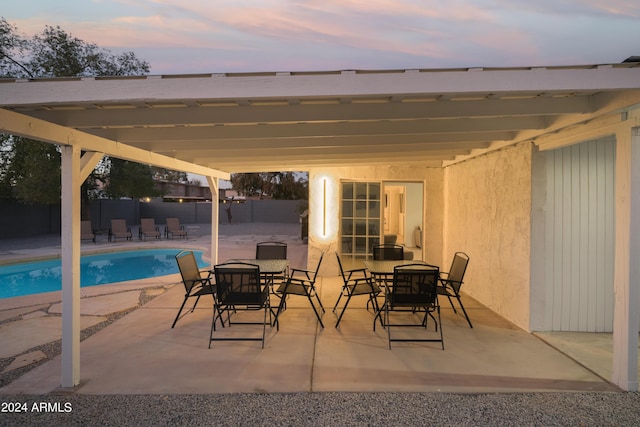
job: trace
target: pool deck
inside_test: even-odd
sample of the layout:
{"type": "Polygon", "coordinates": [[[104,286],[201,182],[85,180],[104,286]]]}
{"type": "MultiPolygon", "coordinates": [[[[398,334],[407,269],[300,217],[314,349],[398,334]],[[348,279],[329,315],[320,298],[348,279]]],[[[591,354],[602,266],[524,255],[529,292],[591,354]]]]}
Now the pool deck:
{"type": "MultiPolygon", "coordinates": [[[[365,309],[365,297],[354,298],[338,329],[334,327],[337,316],[331,310],[341,288],[341,280],[336,273],[319,277],[319,293],[327,312],[322,316],[326,327],[321,329],[306,299],[291,297],[280,319],[280,329],[268,328],[265,348],[254,342],[217,342],[209,350],[208,341],[211,318],[211,303],[202,300],[195,310],[184,315],[173,330],[170,326],[184,297],[178,275],[83,288],[81,303],[82,328],[90,328],[103,322],[115,313],[128,312],[81,343],[81,384],[70,392],[80,394],[196,394],[221,393],[344,392],[446,392],[462,393],[527,392],[619,392],[618,388],[609,383],[612,363],[611,334],[531,334],[518,328],[468,296],[463,299],[475,327],[469,328],[461,313],[455,314],[446,300],[441,302],[446,350],[442,351],[438,344],[399,343],[389,350],[385,328],[372,329],[372,313],[365,309]]],[[[60,356],[49,358],[38,348],[61,338],[60,291],[0,300],[0,375],[22,374],[0,389],[0,395],[40,395],[60,392],[60,356]]],[[[220,227],[219,259],[253,258],[257,241],[278,240],[287,242],[290,264],[294,267],[306,267],[307,246],[299,239],[299,226],[295,224],[235,224],[220,227]]],[[[205,224],[192,229],[189,240],[161,240],[82,243],[83,252],[140,247],[182,247],[209,250],[210,234],[205,224]]],[[[15,241],[0,240],[0,257],[2,261],[53,256],[60,251],[59,237],[45,237],[15,241]]],[[[243,326],[221,329],[219,334],[234,334],[243,326]]]]}

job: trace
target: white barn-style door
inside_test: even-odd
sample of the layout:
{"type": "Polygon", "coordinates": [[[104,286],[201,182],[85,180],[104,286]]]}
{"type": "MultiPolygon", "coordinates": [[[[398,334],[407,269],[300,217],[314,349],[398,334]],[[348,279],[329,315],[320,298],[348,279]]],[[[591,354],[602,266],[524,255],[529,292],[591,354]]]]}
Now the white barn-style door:
{"type": "Polygon", "coordinates": [[[613,292],[615,229],[615,138],[612,136],[546,152],[546,188],[544,273],[547,299],[545,329],[554,331],[609,332],[613,330],[614,297],[613,292]]]}

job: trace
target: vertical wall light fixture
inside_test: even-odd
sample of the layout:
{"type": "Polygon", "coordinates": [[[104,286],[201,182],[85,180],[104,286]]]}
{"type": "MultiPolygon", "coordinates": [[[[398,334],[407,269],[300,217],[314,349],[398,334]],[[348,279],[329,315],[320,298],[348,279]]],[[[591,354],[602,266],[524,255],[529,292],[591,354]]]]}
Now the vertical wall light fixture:
{"type": "Polygon", "coordinates": [[[315,213],[315,215],[310,215],[311,224],[311,229],[315,238],[325,243],[331,242],[336,236],[336,228],[337,214],[335,213],[336,207],[334,199],[335,193],[334,185],[331,175],[323,174],[309,180],[313,183],[310,193],[310,213],[315,213]]]}
{"type": "Polygon", "coordinates": [[[327,212],[327,180],[325,177],[323,180],[323,237],[327,236],[326,235],[327,212]]]}

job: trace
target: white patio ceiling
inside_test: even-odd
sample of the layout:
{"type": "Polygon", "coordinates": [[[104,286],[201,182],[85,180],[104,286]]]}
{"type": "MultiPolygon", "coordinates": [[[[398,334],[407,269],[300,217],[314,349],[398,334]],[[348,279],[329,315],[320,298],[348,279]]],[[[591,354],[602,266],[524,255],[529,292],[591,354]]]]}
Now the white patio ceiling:
{"type": "Polygon", "coordinates": [[[616,64],[566,67],[486,69],[416,70],[221,74],[100,78],[13,80],[0,80],[0,108],[64,126],[89,134],[223,172],[303,170],[313,167],[367,165],[417,165],[439,167],[509,145],[584,124],[612,113],[619,113],[640,100],[640,69],[637,62],[616,64]]]}

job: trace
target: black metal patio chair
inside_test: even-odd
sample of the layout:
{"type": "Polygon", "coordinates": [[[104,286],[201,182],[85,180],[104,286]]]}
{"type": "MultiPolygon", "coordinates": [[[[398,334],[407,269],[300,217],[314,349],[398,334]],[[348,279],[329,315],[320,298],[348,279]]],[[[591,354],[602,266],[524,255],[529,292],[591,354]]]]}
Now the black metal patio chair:
{"type": "Polygon", "coordinates": [[[460,289],[463,283],[464,276],[469,262],[469,256],[463,252],[455,252],[449,272],[442,272],[440,277],[437,291],[439,295],[442,295],[447,297],[455,313],[457,313],[456,309],[451,298],[454,297],[456,298],[470,327],[473,328],[472,324],[461,300],[460,293],[460,289]]]}
{"type": "Polygon", "coordinates": [[[287,259],[287,244],[282,242],[274,241],[267,241],[263,242],[256,243],[256,259],[287,259]]]}
{"type": "MultiPolygon", "coordinates": [[[[376,317],[384,315],[383,325],[387,328],[389,347],[391,350],[391,342],[397,341],[408,342],[440,342],[444,351],[444,344],[440,314],[440,309],[437,296],[437,286],[439,274],[438,267],[425,264],[411,264],[395,267],[392,287],[385,284],[385,299],[383,307],[376,317]],[[421,327],[427,330],[427,321],[430,316],[435,322],[436,333],[439,329],[439,338],[407,337],[409,336],[392,337],[391,328],[404,327],[421,327]],[[398,317],[402,323],[391,323],[390,316],[391,312],[402,313],[398,317]],[[405,318],[418,316],[419,321],[407,323],[410,319],[405,318]],[[433,316],[435,312],[438,320],[433,316]]],[[[376,318],[374,318],[374,332],[375,328],[376,318]]]]}
{"type": "Polygon", "coordinates": [[[338,318],[335,326],[338,327],[345,311],[352,297],[359,295],[369,295],[369,300],[367,306],[371,303],[376,313],[379,311],[377,296],[381,291],[379,287],[368,273],[366,268],[344,270],[342,264],[339,254],[336,252],[339,268],[343,282],[342,289],[334,306],[332,311],[335,312],[343,296],[345,296],[346,300],[338,318]]]}
{"type": "MultiPolygon", "coordinates": [[[[287,243],[276,241],[266,241],[264,242],[260,242],[256,244],[256,259],[287,259],[287,243]]],[[[288,267],[281,275],[272,275],[268,277],[273,291],[273,287],[283,283],[288,275],[288,267]]]]}
{"type": "Polygon", "coordinates": [[[300,269],[292,269],[288,278],[279,287],[276,291],[281,297],[280,303],[276,315],[276,320],[285,307],[287,297],[291,295],[303,296],[307,298],[322,328],[324,328],[320,312],[324,313],[325,310],[320,299],[315,286],[318,273],[324,255],[324,251],[322,251],[315,271],[300,269]],[[313,301],[314,297],[318,304],[318,309],[313,301]]]}
{"type": "MultiPolygon", "coordinates": [[[[238,262],[230,262],[214,266],[214,271],[216,283],[216,302],[218,309],[218,313],[214,312],[211,329],[209,347],[213,341],[260,341],[263,349],[266,332],[266,326],[271,324],[272,315],[276,315],[270,307],[269,288],[261,282],[259,266],[253,264],[238,262]],[[216,318],[221,317],[227,312],[227,321],[229,326],[234,325],[262,325],[262,337],[248,336],[222,336],[214,337],[216,318]],[[232,321],[233,317],[240,316],[239,311],[260,311],[261,309],[264,313],[262,322],[250,321],[232,321]],[[269,320],[266,319],[269,312],[269,320]]],[[[276,327],[278,321],[275,319],[276,327]]]]}
{"type": "MultiPolygon", "coordinates": [[[[192,313],[195,309],[202,295],[215,295],[216,287],[212,282],[210,272],[200,271],[193,251],[181,251],[175,256],[185,289],[185,294],[184,299],[173,323],[172,328],[175,326],[186,303],[189,298],[197,298],[191,310],[192,313]]],[[[214,307],[214,312],[216,312],[215,300],[213,301],[214,307]]]]}

